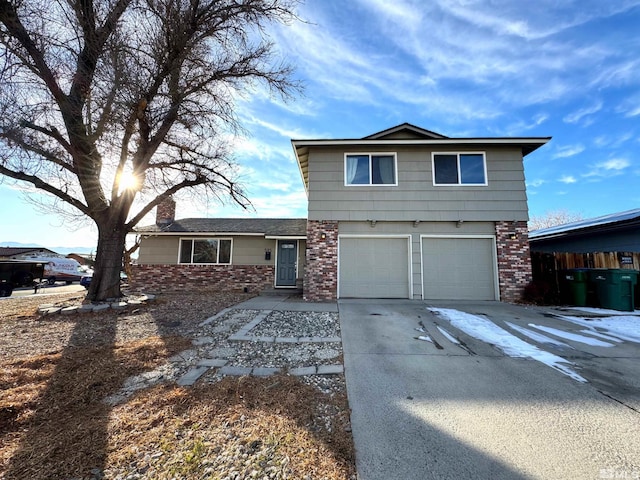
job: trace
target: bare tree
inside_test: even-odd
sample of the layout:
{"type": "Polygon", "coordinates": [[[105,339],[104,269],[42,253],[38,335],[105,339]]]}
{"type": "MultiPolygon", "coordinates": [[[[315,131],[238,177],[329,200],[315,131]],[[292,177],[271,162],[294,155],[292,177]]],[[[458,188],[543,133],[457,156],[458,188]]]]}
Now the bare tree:
{"type": "Polygon", "coordinates": [[[238,132],[239,124],[234,111],[234,96],[247,91],[256,82],[264,82],[274,93],[286,96],[297,90],[289,66],[274,59],[274,48],[264,29],[269,23],[294,21],[296,0],[0,0],[0,174],[50,194],[57,205],[64,204],[94,221],[99,231],[95,270],[88,296],[92,301],[120,296],[119,278],[127,233],[152,209],[173,194],[187,188],[247,207],[249,202],[235,176],[233,159],[224,143],[229,132],[238,132]]]}
{"type": "Polygon", "coordinates": [[[565,224],[583,220],[583,216],[578,213],[568,211],[564,209],[549,211],[540,216],[535,216],[530,219],[528,223],[528,229],[531,231],[565,224]]]}

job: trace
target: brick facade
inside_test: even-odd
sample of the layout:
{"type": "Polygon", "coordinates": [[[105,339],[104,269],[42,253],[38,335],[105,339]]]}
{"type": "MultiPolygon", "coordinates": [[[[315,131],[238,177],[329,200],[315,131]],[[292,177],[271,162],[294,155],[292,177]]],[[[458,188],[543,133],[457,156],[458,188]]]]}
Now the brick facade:
{"type": "Polygon", "coordinates": [[[496,239],[498,263],[498,275],[501,300],[505,302],[517,302],[522,300],[523,293],[525,286],[531,282],[532,274],[528,235],[527,222],[521,221],[496,222],[496,239]]]}
{"type": "Polygon", "coordinates": [[[321,301],[336,300],[337,296],[338,226],[338,221],[314,221],[308,220],[307,225],[306,256],[306,265],[304,279],[304,300],[309,301],[321,301]]]}
{"type": "Polygon", "coordinates": [[[195,291],[233,291],[240,292],[246,290],[255,293],[273,286],[275,271],[273,265],[205,265],[171,264],[159,265],[145,264],[143,265],[132,265],[132,276],[130,284],[134,290],[151,293],[195,291]]]}

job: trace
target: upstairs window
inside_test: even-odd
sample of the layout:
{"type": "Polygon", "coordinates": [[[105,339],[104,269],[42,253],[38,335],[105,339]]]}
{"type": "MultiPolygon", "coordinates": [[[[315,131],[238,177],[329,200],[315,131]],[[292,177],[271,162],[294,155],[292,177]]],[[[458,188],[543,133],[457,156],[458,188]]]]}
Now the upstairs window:
{"type": "Polygon", "coordinates": [[[484,153],[433,153],[433,179],[434,185],[476,185],[483,186],[487,185],[486,174],[486,165],[484,153]]]}
{"type": "Polygon", "coordinates": [[[397,185],[396,174],[396,157],[395,153],[383,153],[379,154],[345,154],[345,185],[353,186],[358,185],[397,185]]]}
{"type": "Polygon", "coordinates": [[[180,239],[180,252],[179,263],[184,264],[231,264],[231,247],[232,243],[231,239],[221,239],[210,238],[206,239],[180,239]]]}

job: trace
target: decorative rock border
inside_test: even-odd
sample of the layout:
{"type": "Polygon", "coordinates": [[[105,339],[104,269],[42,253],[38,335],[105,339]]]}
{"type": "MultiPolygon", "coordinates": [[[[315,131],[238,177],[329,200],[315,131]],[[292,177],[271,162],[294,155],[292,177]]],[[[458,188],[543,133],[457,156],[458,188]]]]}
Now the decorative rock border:
{"type": "Polygon", "coordinates": [[[129,307],[139,306],[155,300],[157,296],[150,294],[145,294],[130,299],[108,302],[104,302],[92,304],[61,306],[56,306],[53,304],[40,304],[37,312],[44,316],[56,314],[69,315],[80,313],[103,312],[110,309],[117,310],[123,310],[129,307]]]}
{"type": "MultiPolygon", "coordinates": [[[[285,369],[273,367],[258,367],[226,366],[227,360],[221,359],[204,359],[177,380],[177,384],[181,386],[191,386],[203,375],[211,368],[219,368],[219,373],[228,376],[246,376],[250,375],[264,377],[274,375],[279,372],[283,372],[285,369]]],[[[288,373],[294,376],[321,375],[332,375],[344,373],[344,368],[342,364],[334,364],[332,365],[324,365],[297,367],[288,370],[288,373]]]]}

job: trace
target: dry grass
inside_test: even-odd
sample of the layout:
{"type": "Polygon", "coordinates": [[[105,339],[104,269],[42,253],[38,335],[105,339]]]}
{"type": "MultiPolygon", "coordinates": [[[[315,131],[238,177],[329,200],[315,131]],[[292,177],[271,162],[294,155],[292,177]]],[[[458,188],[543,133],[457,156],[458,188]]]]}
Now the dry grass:
{"type": "Polygon", "coordinates": [[[267,378],[246,377],[236,378],[228,377],[216,384],[183,389],[170,386],[158,387],[140,395],[134,400],[115,410],[109,463],[113,469],[144,472],[146,478],[168,479],[176,477],[190,479],[223,478],[235,470],[241,478],[250,478],[252,472],[258,479],[272,473],[274,478],[344,479],[352,477],[354,460],[351,436],[344,426],[348,424],[348,410],[345,397],[328,397],[294,377],[278,376],[267,378]],[[327,406],[333,407],[336,412],[329,425],[316,421],[327,406]],[[143,449],[130,449],[132,436],[143,449]]]}
{"type": "Polygon", "coordinates": [[[354,476],[354,457],[345,392],[329,396],[293,377],[283,376],[265,378],[227,378],[216,384],[184,389],[171,384],[142,391],[126,403],[112,407],[103,402],[104,398],[118,391],[126,378],[153,369],[175,353],[189,347],[191,341],[182,335],[200,321],[243,297],[170,296],[135,313],[88,314],[39,318],[35,313],[38,304],[23,303],[22,310],[6,300],[0,306],[0,342],[16,355],[0,355],[0,480],[127,478],[161,479],[242,478],[299,478],[348,479],[354,476]]]}

